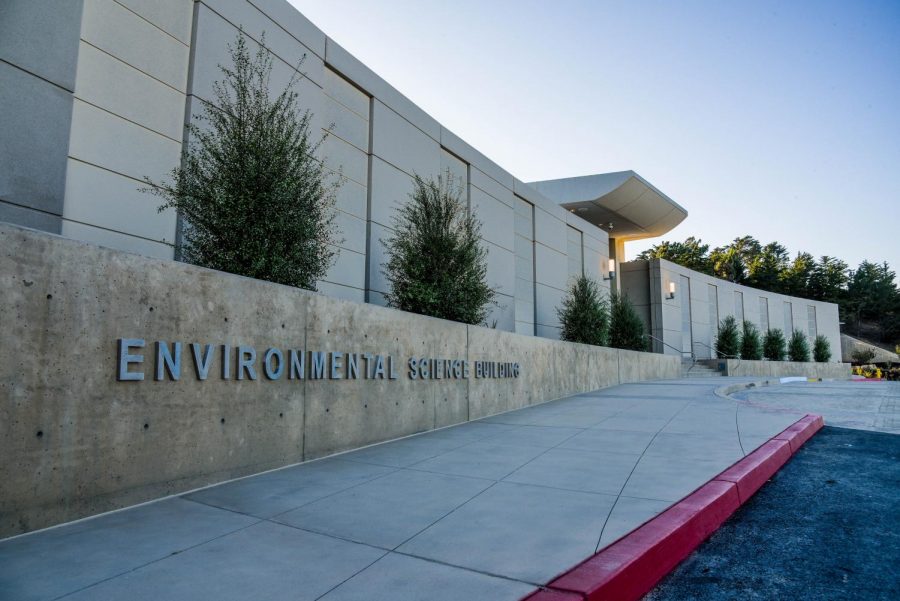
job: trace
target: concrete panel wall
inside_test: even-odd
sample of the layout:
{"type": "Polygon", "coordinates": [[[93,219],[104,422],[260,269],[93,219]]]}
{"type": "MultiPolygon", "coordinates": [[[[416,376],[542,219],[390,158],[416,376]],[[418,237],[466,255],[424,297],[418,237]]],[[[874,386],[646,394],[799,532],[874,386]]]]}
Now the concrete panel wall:
{"type": "Polygon", "coordinates": [[[82,0],[61,3],[50,0],[6,0],[0,4],[0,138],[0,220],[56,233],[60,232],[65,190],[66,150],[68,146],[82,12],[82,0]]]}
{"type": "Polygon", "coordinates": [[[778,378],[783,377],[805,377],[827,379],[849,379],[851,375],[851,367],[850,363],[831,362],[827,363],[779,361],[730,360],[711,360],[707,362],[712,367],[721,371],[727,376],[753,376],[778,378]]]}
{"type": "Polygon", "coordinates": [[[176,238],[176,216],[173,209],[158,214],[159,199],[141,192],[144,177],[163,182],[180,160],[189,63],[190,27],[194,4],[188,0],[172,0],[162,3],[133,0],[123,3],[110,0],[85,0],[79,47],[72,122],[68,146],[67,176],[62,228],[63,235],[164,258],[173,258],[176,238]]]}
{"type": "Polygon", "coordinates": [[[327,297],[292,288],[115,250],[0,224],[0,327],[7,337],[0,354],[0,455],[15,459],[0,463],[0,536],[21,532],[251,473],[501,412],[626,381],[677,376],[678,360],[666,356],[579,345],[455,323],[327,297]],[[369,353],[393,356],[399,363],[397,380],[266,380],[260,358],[253,363],[260,375],[257,380],[220,379],[220,350],[216,346],[209,379],[201,381],[193,374],[190,343],[267,348],[369,353]],[[420,356],[478,361],[514,361],[522,365],[518,379],[409,379],[406,358],[420,356]],[[116,381],[117,338],[145,338],[145,362],[130,369],[146,374],[143,382],[116,381]],[[155,381],[153,340],[184,343],[180,380],[155,381]]]}
{"type": "Polygon", "coordinates": [[[649,271],[650,298],[647,304],[639,303],[640,314],[650,316],[653,335],[665,341],[666,345],[655,343],[654,351],[677,355],[676,349],[682,348],[681,303],[690,302],[693,351],[697,358],[704,359],[712,356],[711,346],[717,331],[717,324],[713,323],[715,314],[721,320],[730,315],[738,318],[736,298],[743,299],[744,319],[755,324],[760,330],[764,330],[764,321],[760,307],[767,305],[769,327],[782,329],[785,322],[785,310],[790,309],[789,323],[804,333],[808,332],[809,307],[814,307],[816,318],[816,332],[828,338],[833,354],[833,360],[839,361],[836,351],[840,346],[838,308],[836,304],[805,299],[768,292],[740,285],[693,271],[668,261],[656,259],[648,262],[636,261],[622,264],[623,285],[627,291],[644,287],[645,270],[649,271]],[[679,288],[682,275],[690,281],[690,298],[679,288]],[[668,298],[669,282],[676,282],[675,298],[668,298]],[[715,297],[710,297],[710,285],[715,286],[715,297]],[[718,307],[712,306],[712,298],[717,299],[718,307]],[[759,299],[766,299],[764,305],[759,299]]]}

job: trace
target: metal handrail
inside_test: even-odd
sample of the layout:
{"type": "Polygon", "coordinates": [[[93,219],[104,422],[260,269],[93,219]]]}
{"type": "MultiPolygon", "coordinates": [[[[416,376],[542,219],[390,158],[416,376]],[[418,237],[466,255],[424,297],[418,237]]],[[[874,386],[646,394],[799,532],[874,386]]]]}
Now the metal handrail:
{"type": "Polygon", "coordinates": [[[713,360],[721,358],[731,359],[735,359],[737,361],[737,365],[735,367],[739,366],[742,359],[739,355],[731,355],[719,352],[713,347],[700,341],[694,341],[693,344],[699,344],[704,346],[711,350],[714,355],[713,360]],[[723,356],[719,357],[720,354],[723,356]]]}
{"type": "Polygon", "coordinates": [[[738,359],[739,361],[741,357],[738,355],[731,355],[723,353],[719,353],[715,348],[707,344],[700,341],[694,341],[693,344],[699,344],[709,349],[716,354],[717,356],[712,358],[720,358],[718,355],[720,355],[725,358],[738,359]]]}
{"type": "Polygon", "coordinates": [[[685,354],[689,355],[692,361],[694,361],[694,355],[693,351],[684,351],[683,349],[679,349],[670,344],[667,343],[661,339],[654,336],[650,334],[643,334],[651,339],[655,340],[666,346],[675,350],[681,354],[683,359],[685,354]]]}

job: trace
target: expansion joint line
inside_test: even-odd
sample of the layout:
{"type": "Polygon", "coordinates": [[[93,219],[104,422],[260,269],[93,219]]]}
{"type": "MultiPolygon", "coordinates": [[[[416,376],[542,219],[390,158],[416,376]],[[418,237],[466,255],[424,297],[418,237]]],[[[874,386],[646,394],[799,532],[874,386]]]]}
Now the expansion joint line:
{"type": "Polygon", "coordinates": [[[594,553],[599,552],[600,544],[604,532],[609,520],[617,505],[630,479],[643,458],[646,452],[655,440],[659,433],[663,431],[684,409],[693,404],[693,401],[689,401],[678,410],[672,416],[652,437],[643,450],[629,473],[605,519],[596,543],[594,553]]]}

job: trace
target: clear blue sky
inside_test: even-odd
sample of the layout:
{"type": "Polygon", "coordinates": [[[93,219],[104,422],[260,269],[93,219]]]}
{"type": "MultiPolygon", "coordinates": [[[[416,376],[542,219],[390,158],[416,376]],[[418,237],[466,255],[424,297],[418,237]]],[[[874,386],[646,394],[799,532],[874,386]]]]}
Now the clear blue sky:
{"type": "MultiPolygon", "coordinates": [[[[794,255],[799,250],[837,256],[854,266],[862,259],[886,261],[900,270],[900,0],[881,2],[721,2],[640,2],[468,0],[291,0],[310,20],[438,120],[523,181],[633,169],[687,209],[690,216],[664,239],[681,239],[694,234],[715,247],[743,234],[784,243],[794,255]]],[[[628,244],[630,257],[659,239],[628,244]]]]}

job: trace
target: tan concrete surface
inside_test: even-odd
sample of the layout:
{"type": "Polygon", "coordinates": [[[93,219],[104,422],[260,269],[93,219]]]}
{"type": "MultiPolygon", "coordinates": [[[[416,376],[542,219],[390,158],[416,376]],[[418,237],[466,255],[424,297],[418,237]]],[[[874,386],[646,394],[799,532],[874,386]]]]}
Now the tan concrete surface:
{"type": "Polygon", "coordinates": [[[706,361],[706,364],[715,369],[722,371],[724,375],[742,377],[748,376],[771,377],[790,377],[794,376],[827,379],[849,379],[851,375],[851,365],[846,363],[827,363],[780,361],[758,361],[738,359],[715,359],[706,361]]]}
{"type": "Polygon", "coordinates": [[[129,254],[0,223],[0,455],[0,536],[23,532],[241,476],[636,379],[656,379],[678,375],[677,358],[572,344],[475,327],[317,295],[309,292],[177,263],[129,254]],[[189,343],[254,346],[260,355],[267,348],[391,354],[398,363],[396,380],[266,380],[257,356],[258,380],[222,380],[217,347],[208,380],[196,378],[189,343]],[[410,380],[405,361],[415,356],[519,362],[519,378],[410,380]],[[116,381],[117,338],[145,338],[144,382],[116,381]],[[180,381],[153,381],[153,341],[184,343],[180,381]]]}

